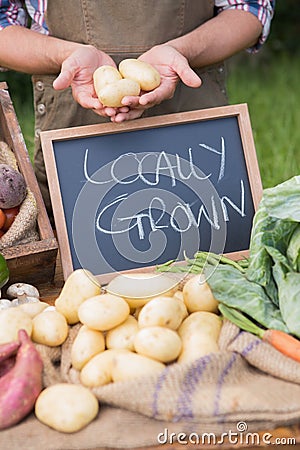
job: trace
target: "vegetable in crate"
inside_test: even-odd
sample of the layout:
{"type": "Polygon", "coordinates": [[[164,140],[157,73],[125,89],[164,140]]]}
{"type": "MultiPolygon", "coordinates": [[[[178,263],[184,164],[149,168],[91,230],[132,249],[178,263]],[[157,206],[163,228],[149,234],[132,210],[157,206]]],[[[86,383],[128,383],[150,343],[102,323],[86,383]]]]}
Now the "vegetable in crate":
{"type": "Polygon", "coordinates": [[[26,331],[20,330],[18,334],[19,344],[10,343],[0,346],[0,367],[4,365],[8,360],[16,354],[15,364],[0,377],[0,430],[14,425],[19,422],[33,410],[36,400],[42,389],[42,372],[43,366],[42,361],[38,352],[31,341],[26,331]]]}
{"type": "Polygon", "coordinates": [[[7,264],[5,259],[1,253],[0,254],[0,289],[6,284],[9,278],[9,272],[7,264]]]}
{"type": "Polygon", "coordinates": [[[5,209],[13,208],[21,204],[25,198],[27,192],[27,188],[26,183],[22,174],[18,171],[6,164],[0,164],[0,208],[5,209]]]}

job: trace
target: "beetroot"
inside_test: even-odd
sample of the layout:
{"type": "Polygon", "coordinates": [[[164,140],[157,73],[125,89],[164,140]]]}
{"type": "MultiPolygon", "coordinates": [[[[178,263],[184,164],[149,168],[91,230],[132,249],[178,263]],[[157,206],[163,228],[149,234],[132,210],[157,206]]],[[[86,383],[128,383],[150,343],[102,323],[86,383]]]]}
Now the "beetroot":
{"type": "Polygon", "coordinates": [[[6,209],[15,207],[21,204],[26,196],[27,190],[26,183],[24,178],[22,174],[8,165],[4,164],[0,164],[0,208],[6,209]]]}
{"type": "MultiPolygon", "coordinates": [[[[15,365],[0,378],[0,430],[17,424],[22,419],[33,410],[36,400],[42,389],[42,376],[43,364],[40,356],[34,345],[25,330],[19,330],[18,336],[20,343],[16,357],[15,365]]],[[[10,358],[15,349],[12,344],[12,348],[6,348],[3,354],[5,354],[10,358]]]]}

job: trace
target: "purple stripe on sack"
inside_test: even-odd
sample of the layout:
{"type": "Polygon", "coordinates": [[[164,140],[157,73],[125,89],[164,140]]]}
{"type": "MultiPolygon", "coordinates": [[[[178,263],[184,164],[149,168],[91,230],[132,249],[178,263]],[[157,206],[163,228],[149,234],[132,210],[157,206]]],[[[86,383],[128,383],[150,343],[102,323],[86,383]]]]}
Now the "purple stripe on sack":
{"type": "MultiPolygon", "coordinates": [[[[236,360],[239,355],[235,353],[234,352],[228,363],[225,367],[220,376],[218,380],[214,404],[214,410],[213,414],[214,416],[218,416],[219,415],[219,411],[220,401],[222,393],[222,389],[226,378],[233,366],[236,360]]],[[[218,422],[222,422],[223,420],[222,419],[218,422]]]]}
{"type": "Polygon", "coordinates": [[[241,354],[244,358],[245,357],[255,348],[259,345],[260,345],[262,341],[258,338],[251,342],[242,350],[241,354]]]}
{"type": "Polygon", "coordinates": [[[206,368],[211,359],[211,355],[206,355],[195,361],[189,369],[186,374],[183,380],[181,393],[178,398],[178,413],[174,420],[177,421],[184,419],[193,418],[193,410],[192,406],[193,400],[193,395],[206,368]]]}
{"type": "Polygon", "coordinates": [[[161,390],[165,380],[169,371],[169,367],[166,367],[158,378],[157,384],[156,384],[153,396],[152,413],[153,417],[155,418],[158,414],[158,400],[159,394],[161,390]]]}

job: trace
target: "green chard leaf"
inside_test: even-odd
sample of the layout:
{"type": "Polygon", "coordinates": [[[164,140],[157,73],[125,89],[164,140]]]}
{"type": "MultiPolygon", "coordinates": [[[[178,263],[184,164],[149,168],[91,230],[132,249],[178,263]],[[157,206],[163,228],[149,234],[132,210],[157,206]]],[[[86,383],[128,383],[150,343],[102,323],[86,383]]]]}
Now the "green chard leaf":
{"type": "Polygon", "coordinates": [[[273,188],[265,189],[258,209],[254,217],[250,243],[250,253],[249,266],[247,272],[247,278],[260,284],[268,289],[269,283],[272,283],[272,258],[266,246],[279,250],[284,255],[286,255],[290,240],[295,230],[299,226],[300,218],[300,176],[296,176],[278,185],[273,188]]]}
{"type": "Polygon", "coordinates": [[[253,319],[258,323],[266,328],[272,328],[288,332],[288,329],[284,322],[279,309],[270,299],[266,293],[263,287],[256,283],[249,281],[244,274],[232,266],[226,265],[219,265],[207,277],[207,281],[216,299],[221,303],[229,307],[234,308],[243,312],[253,319]]]}
{"type": "Polygon", "coordinates": [[[273,272],[278,287],[279,305],[282,316],[291,334],[293,334],[299,338],[300,336],[300,274],[292,271],[288,272],[285,266],[282,263],[278,262],[274,265],[273,272]]]}
{"type": "Polygon", "coordinates": [[[263,203],[268,215],[279,219],[291,221],[296,222],[300,222],[300,174],[272,188],[265,189],[263,195],[263,203]]]}
{"type": "Polygon", "coordinates": [[[286,254],[287,249],[290,238],[297,224],[293,222],[282,220],[269,216],[262,199],[261,204],[255,215],[252,230],[250,242],[250,252],[249,265],[246,273],[249,280],[257,283],[266,288],[271,281],[272,275],[272,266],[273,262],[269,252],[266,247],[272,247],[278,250],[283,254],[286,254]]]}
{"type": "Polygon", "coordinates": [[[286,254],[290,264],[291,264],[294,271],[299,272],[300,272],[300,223],[299,223],[296,228],[290,239],[286,254]]]}

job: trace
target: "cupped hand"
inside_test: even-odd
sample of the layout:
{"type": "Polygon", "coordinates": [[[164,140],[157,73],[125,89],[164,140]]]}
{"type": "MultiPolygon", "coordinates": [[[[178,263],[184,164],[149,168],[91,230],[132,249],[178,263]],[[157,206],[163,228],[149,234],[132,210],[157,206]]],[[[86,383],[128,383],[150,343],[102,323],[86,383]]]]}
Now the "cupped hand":
{"type": "Polygon", "coordinates": [[[177,85],[180,80],[189,87],[198,88],[201,84],[201,80],[189,65],[188,60],[171,45],[163,44],[154,47],[139,57],[139,59],[148,63],[155,67],[161,75],[161,83],[157,88],[150,92],[143,93],[139,96],[132,97],[130,96],[124,97],[122,101],[123,105],[129,107],[128,112],[119,111],[110,119],[115,122],[120,122],[137,118],[141,116],[145,110],[159,104],[163,101],[173,97],[177,85]]]}
{"type": "Polygon", "coordinates": [[[116,68],[116,65],[110,56],[90,45],[81,45],[63,61],[60,73],[53,83],[54,90],[62,90],[71,87],[74,99],[83,107],[89,109],[93,109],[94,112],[102,116],[109,117],[113,120],[114,116],[118,113],[126,113],[130,110],[126,105],[122,108],[112,108],[104,107],[98,98],[94,88],[93,77],[94,71],[99,67],[103,65],[110,65],[116,68]]]}

